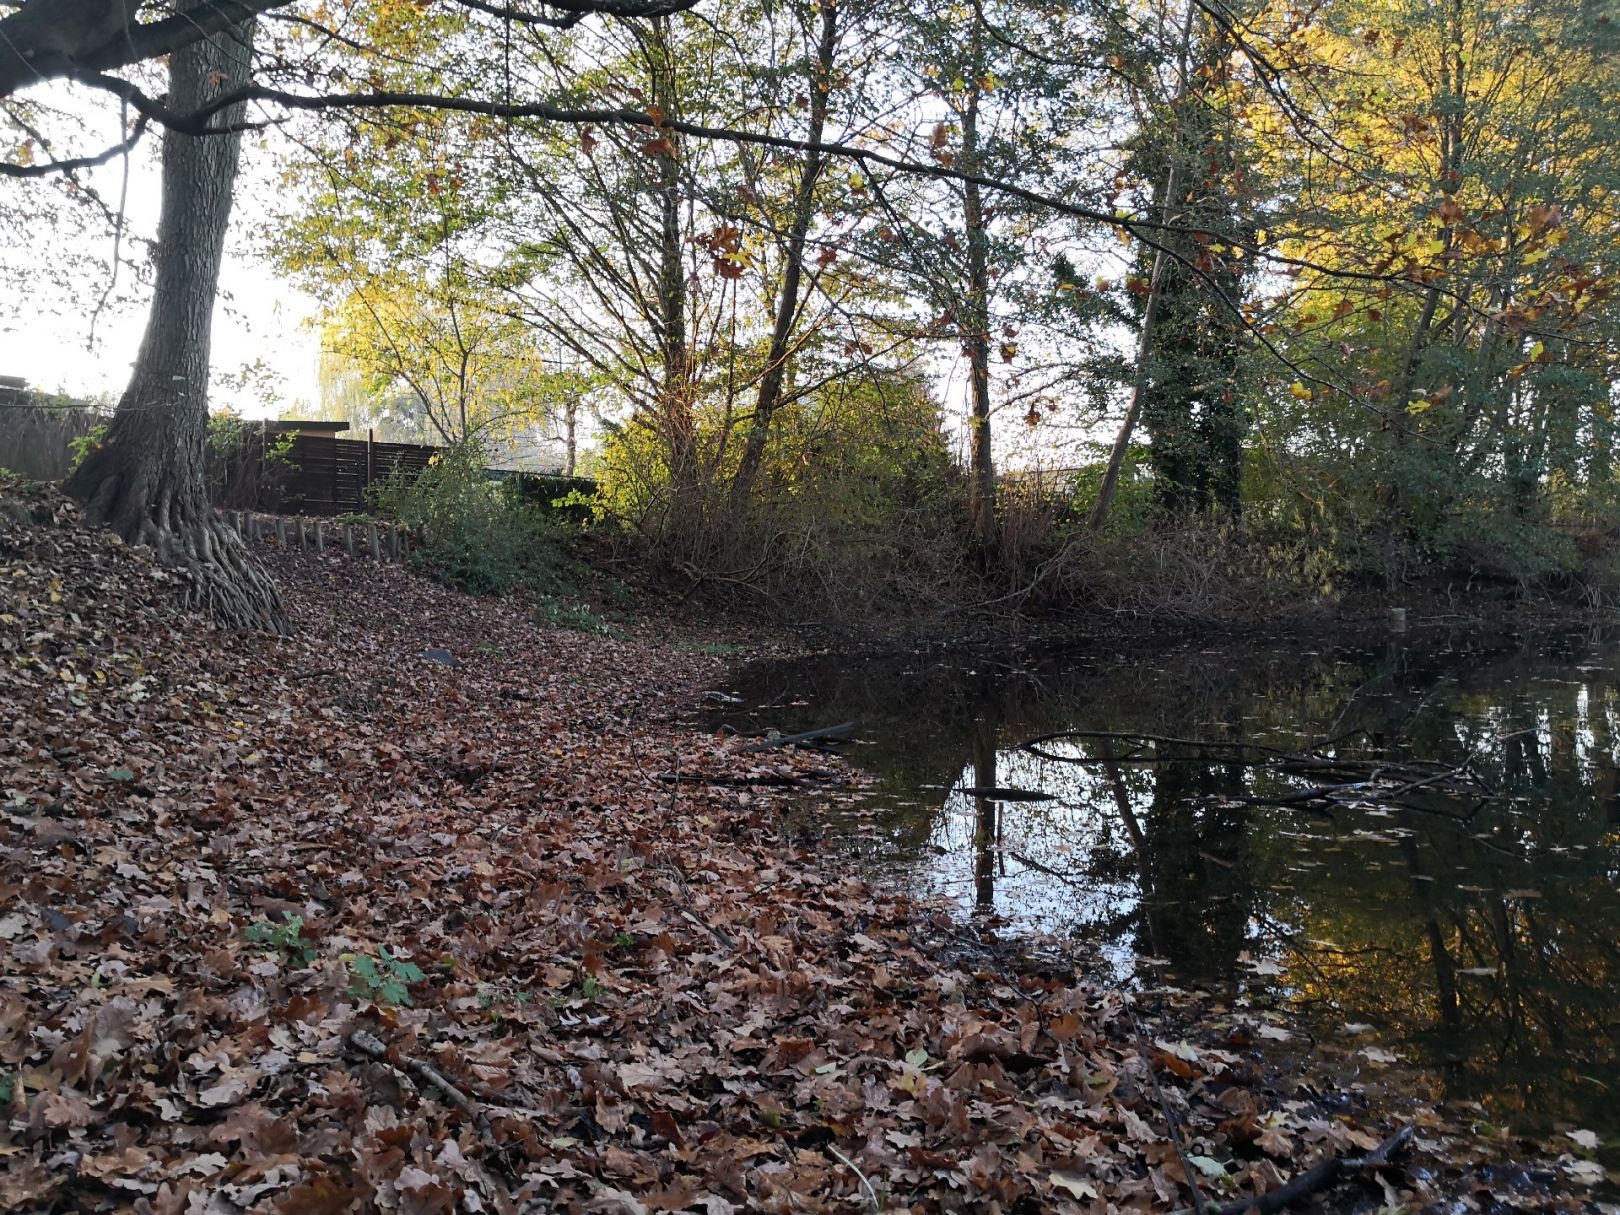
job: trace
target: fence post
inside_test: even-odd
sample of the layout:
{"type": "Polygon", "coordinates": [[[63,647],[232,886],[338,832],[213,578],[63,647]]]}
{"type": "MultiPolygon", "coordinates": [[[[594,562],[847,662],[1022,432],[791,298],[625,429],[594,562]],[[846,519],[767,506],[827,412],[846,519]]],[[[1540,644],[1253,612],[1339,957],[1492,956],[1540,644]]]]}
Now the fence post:
{"type": "Polygon", "coordinates": [[[374,428],[368,427],[366,446],[365,487],[363,496],[369,504],[369,492],[374,480],[375,474],[374,428]]]}

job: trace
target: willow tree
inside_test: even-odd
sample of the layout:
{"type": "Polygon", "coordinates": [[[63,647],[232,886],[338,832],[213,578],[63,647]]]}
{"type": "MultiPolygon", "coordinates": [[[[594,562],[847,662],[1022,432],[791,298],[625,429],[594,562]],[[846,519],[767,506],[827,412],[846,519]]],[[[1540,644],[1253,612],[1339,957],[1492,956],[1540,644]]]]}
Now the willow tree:
{"type": "MultiPolygon", "coordinates": [[[[129,542],[151,545],[160,561],[181,570],[187,606],[207,609],[223,624],[285,632],[288,626],[276,589],[237,535],[216,515],[209,502],[204,472],[211,331],[219,275],[240,154],[240,133],[195,136],[169,131],[163,145],[162,202],[154,260],[154,288],[147,325],[130,380],[105,437],[68,481],[68,491],[83,500],[89,521],[108,526],[129,542]]],[[[254,29],[251,20],[185,46],[170,57],[169,107],[181,113],[195,112],[248,81],[254,29]]],[[[238,103],[220,114],[221,127],[239,125],[246,107],[238,103]]]]}

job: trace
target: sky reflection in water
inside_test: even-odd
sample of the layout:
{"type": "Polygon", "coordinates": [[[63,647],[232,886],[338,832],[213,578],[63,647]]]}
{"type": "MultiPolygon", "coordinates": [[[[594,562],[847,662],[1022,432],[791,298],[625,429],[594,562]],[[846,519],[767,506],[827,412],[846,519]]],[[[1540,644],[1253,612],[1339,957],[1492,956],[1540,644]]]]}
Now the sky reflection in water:
{"type": "Polygon", "coordinates": [[[733,686],[753,708],[733,721],[790,730],[858,718],[863,742],[849,756],[879,779],[866,798],[800,808],[801,828],[912,890],[949,897],[965,914],[994,913],[1018,927],[1071,935],[1124,980],[1169,974],[1182,983],[1273,988],[1324,1035],[1369,1023],[1379,1042],[1430,1069],[1449,1098],[1485,1101],[1492,1118],[1532,1134],[1575,1125],[1620,1140],[1620,647],[1607,638],[1546,638],[1488,649],[1472,643],[1333,652],[1188,649],[1149,658],[1088,657],[1037,667],[820,659],[741,671],[733,686]],[[1287,795],[1311,782],[1181,744],[1081,738],[1043,744],[1044,758],[1017,748],[1020,740],[1059,730],[1115,731],[1299,750],[1324,737],[1344,737],[1332,753],[1375,760],[1471,762],[1492,796],[1480,800],[1412,793],[1403,808],[1353,803],[1322,810],[1246,804],[1236,799],[1287,795]],[[1051,802],[996,802],[959,792],[989,785],[1049,793],[1051,802]]]}

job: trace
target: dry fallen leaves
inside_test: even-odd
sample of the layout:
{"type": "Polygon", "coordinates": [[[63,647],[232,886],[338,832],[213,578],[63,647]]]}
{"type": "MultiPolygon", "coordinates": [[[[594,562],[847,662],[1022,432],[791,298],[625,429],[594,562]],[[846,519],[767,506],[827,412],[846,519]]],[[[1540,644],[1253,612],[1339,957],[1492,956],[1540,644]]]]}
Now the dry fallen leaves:
{"type": "MultiPolygon", "coordinates": [[[[86,531],[60,496],[0,484],[0,693],[12,730],[0,749],[0,1097],[0,1205],[7,1209],[313,1212],[866,1210],[1022,1210],[1073,1212],[1186,1205],[1191,1195],[1136,1047],[1125,997],[1064,975],[981,971],[939,914],[838,870],[775,835],[768,799],[740,787],[658,781],[657,773],[757,774],[760,762],[675,722],[714,668],[664,644],[583,637],[534,626],[514,604],[462,597],[394,567],[292,554],[271,558],[300,631],[294,640],[224,635],[170,607],[171,576],[108,536],[86,531]],[[351,1049],[359,1030],[387,1044],[383,1058],[351,1049]],[[455,668],[418,658],[438,646],[458,656],[455,668]]],[[[1225,1199],[1275,1188],[1283,1178],[1267,1154],[1303,1165],[1369,1137],[1304,1108],[1281,1111],[1243,1085],[1236,1057],[1179,1043],[1160,1075],[1206,1189],[1225,1199]]],[[[810,761],[774,752],[768,771],[789,777],[810,761]]]]}

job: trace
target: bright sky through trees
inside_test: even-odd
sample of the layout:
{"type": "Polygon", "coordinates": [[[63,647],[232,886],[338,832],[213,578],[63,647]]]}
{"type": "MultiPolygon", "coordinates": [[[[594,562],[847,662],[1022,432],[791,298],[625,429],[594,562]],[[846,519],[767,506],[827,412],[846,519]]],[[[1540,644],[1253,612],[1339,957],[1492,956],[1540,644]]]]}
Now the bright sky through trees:
{"type": "MultiPolygon", "coordinates": [[[[275,176],[267,146],[250,143],[244,152],[243,178],[222,277],[223,295],[216,312],[214,400],[246,416],[273,416],[297,404],[317,401],[318,334],[307,323],[318,313],[318,302],[284,280],[252,253],[252,233],[264,216],[263,200],[275,176]],[[273,377],[242,383],[240,372],[261,363],[273,377]]],[[[95,344],[89,344],[95,303],[107,289],[114,236],[110,228],[99,227],[74,239],[74,251],[89,262],[60,284],[38,274],[39,291],[28,307],[0,309],[0,374],[23,375],[36,389],[115,399],[127,383],[145,320],[144,307],[148,291],[126,263],[106,309],[94,322],[95,344]]],[[[160,197],[155,142],[139,148],[130,157],[126,232],[149,241],[155,227],[160,197]]],[[[9,276],[45,261],[65,260],[52,235],[42,232],[0,250],[0,262],[9,276]]],[[[122,182],[121,160],[86,171],[82,178],[115,208],[122,182]]],[[[145,249],[125,243],[122,257],[145,261],[145,249]]],[[[70,88],[55,85],[50,91],[68,96],[70,88]]]]}

